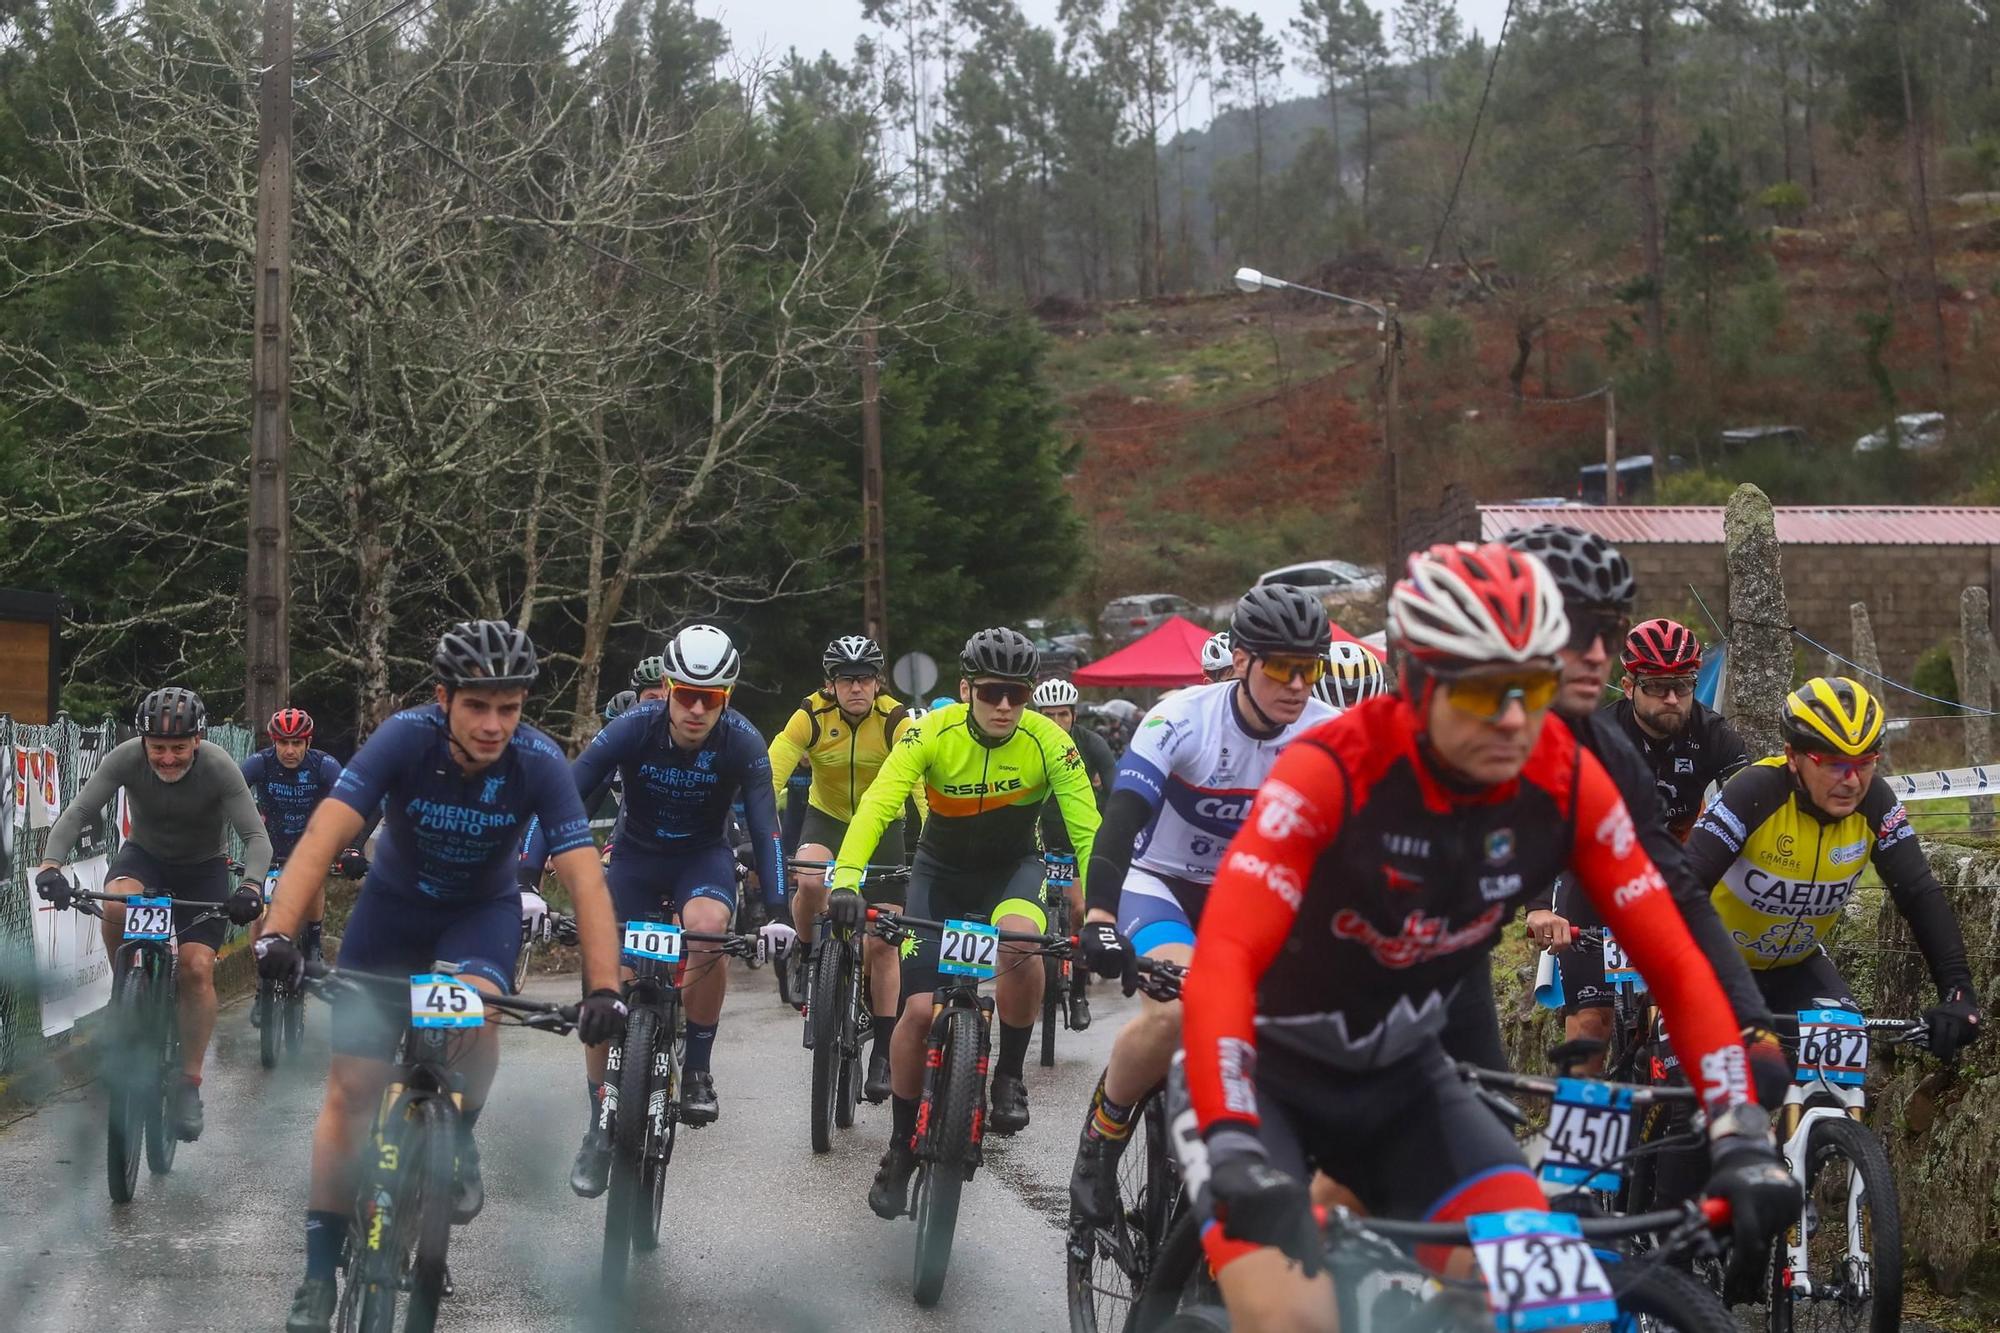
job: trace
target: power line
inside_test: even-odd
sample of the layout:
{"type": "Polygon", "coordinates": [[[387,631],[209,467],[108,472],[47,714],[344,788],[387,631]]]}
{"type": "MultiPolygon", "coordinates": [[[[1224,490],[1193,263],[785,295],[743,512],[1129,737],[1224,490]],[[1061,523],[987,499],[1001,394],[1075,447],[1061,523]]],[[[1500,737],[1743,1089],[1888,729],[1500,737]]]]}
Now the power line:
{"type": "Polygon", "coordinates": [[[1874,679],[1906,693],[1940,705],[1960,709],[1959,716],[2000,716],[1993,710],[1975,708],[1923,692],[1870,669],[1820,644],[1795,627],[1789,627],[1792,634],[1801,641],[1834,659],[1874,679]]]}
{"type": "Polygon", "coordinates": [[[1435,258],[1456,204],[1490,94],[1514,5],[1514,0],[1509,0],[1496,39],[1486,78],[1468,139],[1460,161],[1445,211],[1441,218],[1423,266],[1427,271],[1435,258]]]}
{"type": "MultiPolygon", "coordinates": [[[[395,0],[370,19],[332,38],[317,48],[293,56],[295,65],[314,66],[326,61],[342,46],[366,34],[380,24],[401,11],[409,9],[418,0],[395,0]]],[[[424,7],[426,11],[435,5],[436,0],[428,0],[424,7]]]]}

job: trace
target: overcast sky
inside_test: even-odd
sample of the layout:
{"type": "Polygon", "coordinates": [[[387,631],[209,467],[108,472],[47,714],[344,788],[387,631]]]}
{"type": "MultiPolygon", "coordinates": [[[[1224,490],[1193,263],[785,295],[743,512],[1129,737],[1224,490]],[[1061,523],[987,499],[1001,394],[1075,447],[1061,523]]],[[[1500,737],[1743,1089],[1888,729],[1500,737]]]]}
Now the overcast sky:
{"type": "MultiPolygon", "coordinates": [[[[697,11],[717,16],[729,31],[739,59],[763,53],[775,59],[794,46],[809,57],[825,49],[843,61],[850,60],[856,38],[870,29],[863,21],[860,0],[695,0],[697,11]]],[[[1459,11],[1467,26],[1491,39],[1498,29],[1506,0],[1459,0],[1459,11]]],[[[1283,34],[1291,17],[1299,11],[1298,0],[1226,0],[1238,8],[1261,14],[1269,28],[1283,34]]],[[[1057,0],[1017,0],[1031,22],[1052,28],[1056,23],[1057,0]]],[[[1308,90],[1310,77],[1288,69],[1287,84],[1295,94],[1308,90]]],[[[1392,13],[1395,0],[1373,0],[1381,8],[1392,13]]]]}

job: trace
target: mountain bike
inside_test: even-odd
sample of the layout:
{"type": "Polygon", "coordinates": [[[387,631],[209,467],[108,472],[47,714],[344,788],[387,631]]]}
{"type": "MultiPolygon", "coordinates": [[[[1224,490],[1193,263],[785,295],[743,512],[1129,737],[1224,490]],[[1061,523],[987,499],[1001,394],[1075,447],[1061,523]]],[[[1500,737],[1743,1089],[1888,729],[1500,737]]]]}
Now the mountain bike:
{"type": "MultiPolygon", "coordinates": [[[[812,950],[806,955],[805,1044],[812,1053],[809,1112],[811,1151],[823,1154],[831,1149],[831,1129],[852,1127],[864,1080],[861,1051],[871,1015],[863,938],[836,934],[824,913],[818,918],[812,950]]],[[[906,881],[910,872],[907,866],[864,866],[863,884],[906,881]]],[[[794,861],[791,867],[827,870],[831,863],[794,861]]],[[[782,965],[779,970],[781,978],[791,969],[782,965]]]]}
{"type": "Polygon", "coordinates": [[[172,1103],[181,1081],[182,1065],[177,980],[177,935],[226,914],[223,904],[141,895],[111,895],[78,890],[73,893],[77,911],[102,919],[101,903],[121,903],[125,913],[123,941],[112,958],[113,992],[107,1024],[103,1075],[109,1102],[107,1120],[107,1183],[113,1203],[128,1203],[134,1196],[142,1151],[153,1175],[170,1172],[179,1144],[171,1123],[172,1103]],[[181,931],[173,926],[173,908],[199,909],[181,931]]]}
{"type": "Polygon", "coordinates": [[[935,921],[903,916],[885,908],[871,908],[868,913],[875,934],[898,945],[923,933],[938,935],[940,946],[940,982],[933,994],[933,1015],[927,1039],[925,1069],[916,1129],[917,1172],[913,1210],[917,1225],[913,1278],[913,1296],[920,1306],[933,1306],[941,1296],[953,1243],[961,1193],[982,1160],[994,999],[979,992],[979,984],[998,974],[1001,944],[1021,946],[1008,966],[1026,965],[1036,954],[1071,951],[1074,941],[1056,935],[1003,931],[987,923],[967,920],[935,921]]]}
{"type": "Polygon", "coordinates": [[[1768,1326],[1772,1333],[1823,1328],[1892,1333],[1902,1325],[1903,1257],[1899,1201],[1885,1147],[1862,1120],[1867,1105],[1865,1082],[1871,1038],[1889,1047],[1928,1048],[1928,1027],[1922,1020],[1868,1019],[1848,1010],[1810,1010],[1797,1013],[1796,1078],[1776,1118],[1784,1159],[1805,1194],[1805,1213],[1774,1248],[1768,1274],[1768,1326]]]}
{"type": "MultiPolygon", "coordinates": [[[[1072,1211],[1066,1236],[1066,1288],[1072,1333],[1111,1333],[1126,1326],[1137,1294],[1145,1288],[1158,1249],[1174,1219],[1185,1205],[1168,1129],[1164,1083],[1149,1091],[1133,1109],[1131,1138],[1119,1160],[1118,1191],[1120,1206],[1108,1225],[1090,1226],[1072,1211]]],[[[1185,967],[1169,961],[1141,956],[1136,961],[1138,990],[1158,1002],[1178,1000],[1185,967]]]]}
{"type": "MultiPolygon", "coordinates": [[[[1044,959],[1045,977],[1040,1030],[1040,1065],[1045,1068],[1054,1066],[1057,1026],[1071,1026],[1073,996],[1079,993],[1084,975],[1067,956],[1048,955],[1044,959]]],[[[1068,938],[1076,930],[1067,891],[1076,883],[1076,858],[1072,855],[1045,852],[1045,885],[1043,895],[1050,933],[1068,938]]]]}
{"type": "Polygon", "coordinates": [[[407,1298],[402,1328],[409,1333],[430,1333],[441,1297],[451,1293],[447,1258],[457,1166],[463,1077],[452,1069],[454,1038],[464,1032],[512,1018],[518,1026],[561,1035],[573,1031],[578,1007],[489,994],[457,979],[455,966],[438,962],[433,972],[406,977],[336,971],[316,962],[307,964],[307,988],[327,1000],[344,991],[409,1007],[392,1074],[367,1137],[342,1265],[345,1274],[333,1323],[343,1333],[388,1333],[396,1327],[397,1306],[407,1298]]]}
{"type": "Polygon", "coordinates": [[[629,1012],[624,1037],[609,1046],[599,1118],[612,1146],[600,1278],[606,1295],[621,1298],[632,1252],[658,1248],[667,1167],[671,1160],[680,1121],[679,1084],[685,1042],[680,1034],[681,990],[691,961],[700,968],[721,965],[724,957],[763,961],[759,936],[685,931],[667,922],[631,921],[621,927],[622,965],[633,974],[622,985],[629,1012]],[[689,943],[719,946],[705,961],[690,960],[683,949],[689,943]]]}
{"type": "MultiPolygon", "coordinates": [[[[295,1055],[303,1041],[305,995],[303,989],[259,976],[251,1020],[260,1033],[260,1066],[267,1070],[274,1069],[281,1059],[295,1055]]],[[[262,891],[266,913],[273,900],[282,869],[281,863],[274,861],[266,873],[262,891]]],[[[233,860],[229,864],[232,875],[242,875],[243,865],[233,860]]],[[[338,877],[340,869],[337,863],[328,873],[338,877]]]]}

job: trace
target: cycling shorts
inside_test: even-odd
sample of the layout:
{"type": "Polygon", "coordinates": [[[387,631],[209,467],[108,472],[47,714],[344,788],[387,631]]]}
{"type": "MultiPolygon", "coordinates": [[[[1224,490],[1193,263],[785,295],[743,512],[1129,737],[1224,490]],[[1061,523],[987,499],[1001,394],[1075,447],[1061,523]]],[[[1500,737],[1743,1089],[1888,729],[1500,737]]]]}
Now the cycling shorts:
{"type": "MultiPolygon", "coordinates": [[[[1318,1169],[1356,1194],[1369,1214],[1396,1219],[1448,1221],[1509,1209],[1547,1210],[1546,1199],[1511,1132],[1460,1077],[1440,1046],[1429,1042],[1405,1060],[1365,1073],[1338,1073],[1322,1067],[1281,1072],[1272,1065],[1297,1062],[1262,1060],[1257,1074],[1258,1133],[1271,1165],[1302,1182],[1318,1169]]],[[[1215,1270],[1259,1247],[1227,1237],[1212,1215],[1203,1228],[1204,1247],[1215,1270]]],[[[1416,1251],[1420,1263],[1440,1270],[1452,1247],[1422,1246],[1416,1251]]],[[[1204,1197],[1197,1204],[1209,1211],[1212,1202],[1204,1197]]]]}
{"type": "MultiPolygon", "coordinates": [[[[933,920],[992,920],[997,909],[1006,908],[1000,915],[1019,915],[1040,923],[1039,929],[1046,929],[1046,915],[1040,905],[1045,866],[1040,851],[1013,863],[977,870],[951,869],[920,846],[909,882],[908,916],[933,920]]],[[[939,982],[939,940],[934,933],[919,933],[912,945],[906,945],[901,960],[902,997],[934,991],[939,982]]],[[[1003,948],[998,965],[1001,971],[1023,964],[1019,956],[1007,954],[1003,948]]],[[[1040,959],[1031,957],[1026,961],[1040,967],[1040,959]]]]}
{"type": "Polygon", "coordinates": [[[1796,1036],[1797,1015],[1801,1010],[1834,1009],[1862,1012],[1851,990],[1828,955],[1822,950],[1817,950],[1799,962],[1750,972],[1773,1015],[1775,1029],[1788,1040],[1796,1036]]]}
{"type": "MultiPolygon", "coordinates": [[[[401,977],[432,972],[439,961],[457,965],[461,972],[489,980],[504,993],[511,992],[515,964],[522,941],[521,906],[518,892],[470,902],[445,902],[365,890],[359,895],[340,941],[337,963],[342,970],[401,977]]],[[[332,1048],[337,1054],[372,1060],[391,1060],[409,1017],[405,1000],[385,988],[381,994],[340,991],[332,1004],[332,1048]]]]}
{"type": "Polygon", "coordinates": [[[1169,879],[1134,866],[1128,871],[1118,898],[1118,930],[1130,940],[1136,953],[1145,955],[1164,945],[1184,945],[1191,948],[1209,886],[1182,879],[1169,879]]]}
{"type": "Polygon", "coordinates": [[[617,921],[660,919],[677,915],[696,897],[719,901],[734,916],[737,896],[736,858],[731,847],[720,844],[671,852],[650,851],[627,841],[617,844],[605,869],[617,921]]]}
{"type": "MultiPolygon", "coordinates": [[[[143,885],[149,895],[218,904],[225,902],[232,892],[227,859],[222,854],[193,863],[168,862],[155,856],[128,838],[110,860],[105,880],[129,878],[143,885]]],[[[219,915],[193,925],[204,909],[173,907],[173,924],[179,943],[220,950],[231,925],[226,917],[219,915]]]]}
{"type": "MultiPolygon", "coordinates": [[[[816,807],[808,807],[797,845],[816,844],[837,852],[849,826],[816,807]]],[[[906,865],[904,821],[899,818],[886,827],[878,843],[870,863],[885,866],[902,866],[906,865]]],[[[881,881],[866,879],[860,888],[870,904],[899,905],[904,901],[907,880],[900,875],[881,881]]]]}
{"type": "MultiPolygon", "coordinates": [[[[1615,989],[1604,981],[1603,955],[1600,948],[1576,946],[1557,955],[1563,990],[1563,1012],[1568,1015],[1587,1009],[1610,1008],[1614,1006],[1615,989]]],[[[1573,930],[1601,928],[1602,922],[1588,896],[1578,890],[1569,875],[1558,877],[1555,892],[1555,911],[1566,919],[1573,930]]]]}

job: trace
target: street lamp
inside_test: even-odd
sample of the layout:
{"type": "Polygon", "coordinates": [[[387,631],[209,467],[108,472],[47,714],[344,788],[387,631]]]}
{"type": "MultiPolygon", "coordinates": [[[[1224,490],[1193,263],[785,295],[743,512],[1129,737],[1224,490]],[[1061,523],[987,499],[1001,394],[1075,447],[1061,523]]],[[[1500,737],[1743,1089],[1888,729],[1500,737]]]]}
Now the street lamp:
{"type": "Polygon", "coordinates": [[[1368,302],[1277,278],[1247,265],[1236,270],[1233,283],[1243,292],[1293,290],[1368,310],[1376,316],[1381,334],[1385,376],[1386,404],[1382,417],[1387,515],[1389,531],[1385,573],[1391,581],[1402,558],[1401,505],[1396,426],[1399,403],[1399,375],[1402,333],[1392,303],[1387,309],[1368,302]]]}

